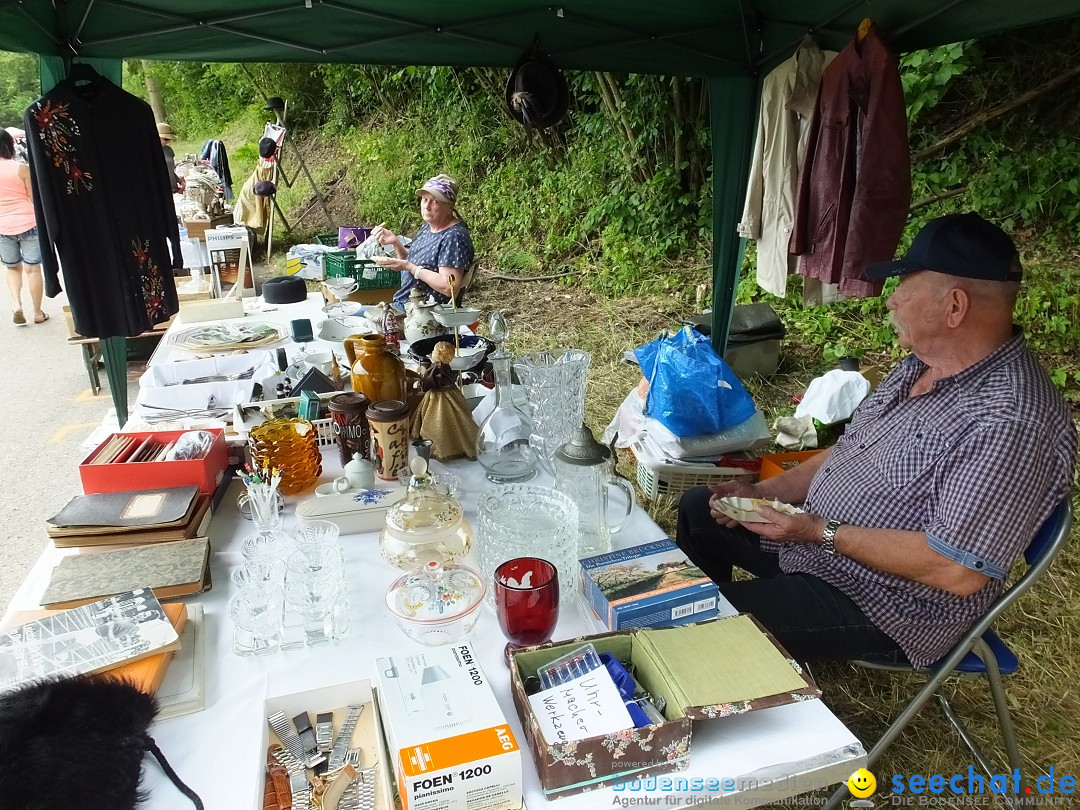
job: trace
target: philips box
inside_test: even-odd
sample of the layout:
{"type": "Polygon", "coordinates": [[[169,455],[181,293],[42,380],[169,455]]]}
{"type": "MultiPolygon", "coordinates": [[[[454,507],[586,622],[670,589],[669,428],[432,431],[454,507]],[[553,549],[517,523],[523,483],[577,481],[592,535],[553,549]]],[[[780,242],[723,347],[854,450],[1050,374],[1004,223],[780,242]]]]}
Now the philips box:
{"type": "Polygon", "coordinates": [[[603,625],[612,631],[641,627],[667,627],[708,620],[717,617],[718,587],[698,567],[691,565],[684,552],[669,538],[647,544],[581,559],[583,595],[603,625]]]}
{"type": "Polygon", "coordinates": [[[467,642],[441,647],[434,647],[412,654],[378,659],[380,707],[403,810],[519,810],[522,804],[521,785],[522,770],[519,745],[489,686],[486,677],[467,642]]]}

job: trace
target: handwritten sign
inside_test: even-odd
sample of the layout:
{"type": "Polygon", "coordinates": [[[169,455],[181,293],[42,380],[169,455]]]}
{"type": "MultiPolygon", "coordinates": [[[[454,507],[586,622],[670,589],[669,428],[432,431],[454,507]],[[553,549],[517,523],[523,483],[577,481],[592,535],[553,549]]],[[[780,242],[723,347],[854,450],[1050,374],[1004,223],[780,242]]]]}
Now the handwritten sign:
{"type": "Polygon", "coordinates": [[[550,744],[574,741],[631,728],[634,724],[613,682],[605,669],[601,668],[547,690],[528,696],[531,706],[545,740],[550,744]]]}

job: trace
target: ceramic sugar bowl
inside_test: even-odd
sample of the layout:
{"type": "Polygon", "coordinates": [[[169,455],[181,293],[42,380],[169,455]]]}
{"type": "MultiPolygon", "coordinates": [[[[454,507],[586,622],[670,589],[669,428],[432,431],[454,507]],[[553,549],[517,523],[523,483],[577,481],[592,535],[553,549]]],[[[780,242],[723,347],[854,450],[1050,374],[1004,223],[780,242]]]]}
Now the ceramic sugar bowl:
{"type": "Polygon", "coordinates": [[[462,506],[434,485],[434,481],[427,471],[427,461],[417,456],[411,463],[412,476],[405,496],[388,510],[379,542],[383,558],[392,565],[404,570],[411,570],[431,562],[452,563],[464,557],[471,548],[473,540],[473,528],[465,518],[462,506]]]}
{"type": "Polygon", "coordinates": [[[404,633],[414,641],[431,646],[455,643],[461,640],[472,631],[478,619],[486,590],[485,582],[478,572],[465,566],[430,561],[421,567],[405,574],[393,582],[386,594],[386,604],[404,633]]]}

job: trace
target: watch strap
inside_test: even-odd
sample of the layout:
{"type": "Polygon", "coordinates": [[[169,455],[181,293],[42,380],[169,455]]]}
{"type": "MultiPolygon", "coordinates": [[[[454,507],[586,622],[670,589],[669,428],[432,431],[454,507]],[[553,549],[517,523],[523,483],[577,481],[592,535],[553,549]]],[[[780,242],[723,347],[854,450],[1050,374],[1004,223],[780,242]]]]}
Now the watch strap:
{"type": "Polygon", "coordinates": [[[827,520],[822,535],[821,541],[823,549],[829,554],[834,555],[837,553],[835,545],[836,534],[839,528],[842,524],[836,520],[827,520]]]}

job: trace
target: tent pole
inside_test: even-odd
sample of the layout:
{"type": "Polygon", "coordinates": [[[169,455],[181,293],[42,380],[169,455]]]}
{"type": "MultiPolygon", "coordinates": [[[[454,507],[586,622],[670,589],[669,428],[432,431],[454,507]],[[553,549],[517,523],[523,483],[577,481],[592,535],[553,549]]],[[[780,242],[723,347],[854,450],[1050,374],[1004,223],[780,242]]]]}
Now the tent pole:
{"type": "Polygon", "coordinates": [[[746,240],[737,236],[736,226],[739,219],[747,181],[758,99],[759,80],[752,76],[714,77],[709,78],[709,91],[713,162],[713,310],[711,332],[712,342],[718,353],[723,354],[726,348],[746,240]]]}

